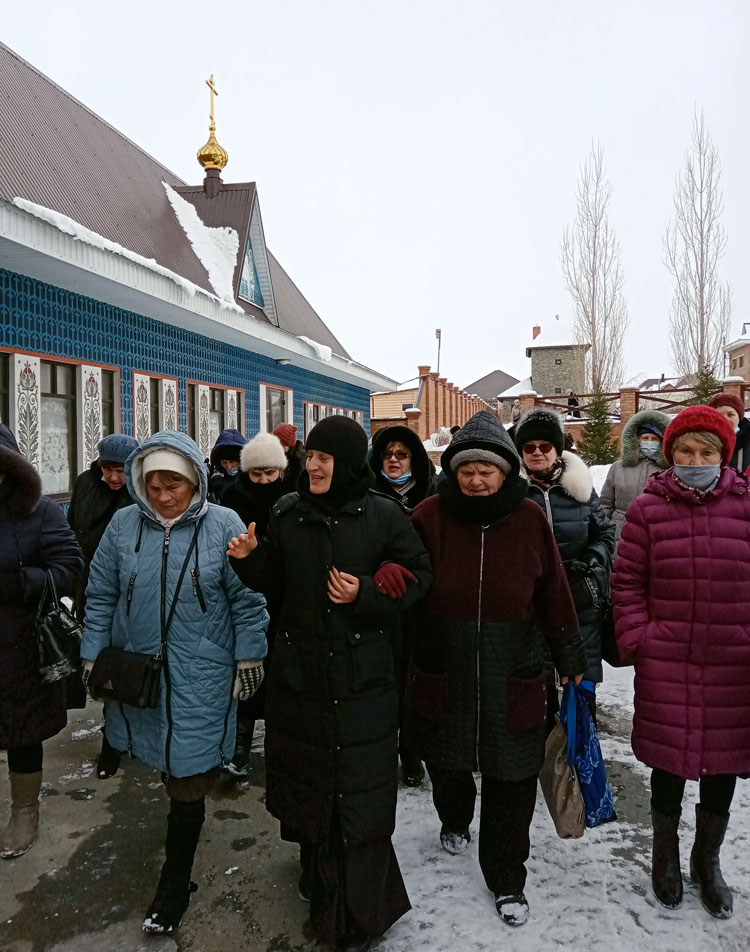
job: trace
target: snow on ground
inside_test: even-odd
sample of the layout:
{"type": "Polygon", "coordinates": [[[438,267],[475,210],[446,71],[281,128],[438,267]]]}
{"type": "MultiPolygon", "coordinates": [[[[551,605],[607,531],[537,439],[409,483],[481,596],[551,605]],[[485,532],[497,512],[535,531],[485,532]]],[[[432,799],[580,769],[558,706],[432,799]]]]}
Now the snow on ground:
{"type": "MultiPolygon", "coordinates": [[[[645,820],[648,801],[648,768],[636,762],[629,745],[629,724],[632,718],[632,669],[607,669],[598,693],[603,722],[617,725],[617,734],[602,732],[601,742],[611,774],[627,772],[639,802],[641,819],[631,822],[632,806],[621,800],[619,820],[587,832],[581,840],[558,840],[540,793],[532,827],[526,892],[531,912],[527,924],[515,930],[507,926],[496,915],[493,899],[484,883],[477,858],[478,810],[471,828],[473,840],[466,852],[454,858],[439,847],[439,822],[433,808],[428,782],[418,789],[401,788],[394,842],[413,908],[376,947],[379,952],[470,952],[493,949],[509,952],[538,952],[556,948],[605,949],[610,952],[745,952],[750,946],[750,855],[747,832],[750,827],[750,785],[739,780],[727,837],[722,853],[722,868],[735,897],[735,915],[728,921],[714,920],[702,907],[697,892],[687,881],[682,909],[669,912],[658,904],[650,889],[650,827],[645,820]]],[[[689,850],[692,844],[697,783],[687,783],[681,828],[682,868],[687,877],[689,850]]]]}
{"type": "Polygon", "coordinates": [[[594,483],[594,488],[599,496],[611,464],[604,464],[602,465],[593,465],[589,467],[594,483]]]}

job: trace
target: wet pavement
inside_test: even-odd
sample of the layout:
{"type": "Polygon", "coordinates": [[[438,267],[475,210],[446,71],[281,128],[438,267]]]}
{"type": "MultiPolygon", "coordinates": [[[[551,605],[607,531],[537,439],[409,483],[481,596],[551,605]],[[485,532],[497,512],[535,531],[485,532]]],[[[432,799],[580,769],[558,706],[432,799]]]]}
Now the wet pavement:
{"type": "MultiPolygon", "coordinates": [[[[101,742],[101,707],[91,702],[85,711],[70,711],[68,728],[46,743],[40,838],[28,853],[12,861],[0,861],[0,952],[280,952],[301,952],[315,947],[305,930],[308,907],[297,894],[297,847],[279,840],[277,823],[264,808],[265,779],[261,732],[255,735],[249,779],[240,781],[224,774],[207,801],[207,815],[192,877],[200,885],[178,931],[170,937],[145,936],[141,930],[142,917],[153,895],[162,861],[168,803],[156,771],[125,757],[116,776],[103,781],[96,778],[95,765],[101,742]]],[[[619,761],[608,765],[621,817],[643,829],[643,843],[625,849],[631,859],[647,848],[648,806],[643,781],[619,761]]],[[[8,810],[7,761],[0,752],[0,824],[5,825],[8,810]]],[[[630,722],[602,712],[604,730],[627,739],[630,722]]],[[[410,870],[403,869],[408,884],[410,870]]]]}

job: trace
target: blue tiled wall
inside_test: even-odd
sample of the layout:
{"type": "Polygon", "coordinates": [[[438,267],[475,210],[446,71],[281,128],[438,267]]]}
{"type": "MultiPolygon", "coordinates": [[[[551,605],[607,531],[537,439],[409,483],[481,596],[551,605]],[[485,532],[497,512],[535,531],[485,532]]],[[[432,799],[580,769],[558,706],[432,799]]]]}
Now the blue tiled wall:
{"type": "Polygon", "coordinates": [[[279,365],[272,359],[70,292],[0,268],[0,345],[47,355],[116,366],[121,369],[121,424],[123,433],[133,434],[132,370],[175,377],[179,380],[179,428],[186,431],[187,379],[246,390],[247,435],[251,435],[259,429],[259,381],[294,388],[294,420],[301,436],[304,431],[303,402],[307,400],[364,412],[365,428],[369,432],[369,391],[290,365],[279,365]]]}

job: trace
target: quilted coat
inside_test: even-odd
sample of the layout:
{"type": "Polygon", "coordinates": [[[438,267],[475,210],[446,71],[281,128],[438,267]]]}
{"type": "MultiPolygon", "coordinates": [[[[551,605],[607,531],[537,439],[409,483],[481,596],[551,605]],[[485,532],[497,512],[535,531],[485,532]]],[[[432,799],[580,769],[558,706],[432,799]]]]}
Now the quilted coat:
{"type": "Polygon", "coordinates": [[[81,551],[60,507],[53,501],[41,495],[40,475],[19,451],[13,433],[0,423],[0,540],[0,713],[0,748],[19,747],[38,743],[58,733],[66,725],[65,681],[46,685],[41,682],[33,630],[35,617],[45,580],[45,569],[51,569],[59,595],[71,595],[83,567],[81,551]]]}
{"type": "Polygon", "coordinates": [[[632,659],[635,666],[635,710],[632,739],[635,756],[644,763],[688,779],[717,774],[749,773],[750,769],[750,486],[746,475],[725,467],[716,488],[702,498],[676,482],[671,468],[651,478],[644,493],[630,504],[613,571],[612,586],[618,648],[622,657],[632,659]]]}
{"type": "Polygon", "coordinates": [[[161,613],[168,614],[176,597],[176,609],[167,637],[160,702],[155,709],[141,710],[107,700],[106,725],[108,741],[116,748],[128,751],[157,769],[178,777],[192,776],[220,765],[234,753],[236,703],[232,698],[236,661],[263,658],[266,653],[265,632],[268,620],[263,597],[242,585],[230,568],[225,554],[230,539],[246,528],[232,510],[206,503],[207,475],[197,446],[185,434],[166,430],[147,439],[125,465],[127,487],[137,504],[116,512],[96,552],[90,568],[82,656],[92,661],[107,644],[133,651],[157,655],[161,640],[161,613]],[[170,448],[191,460],[200,475],[199,490],[190,506],[168,531],[160,524],[149,504],[142,473],[144,455],[157,448],[170,448]],[[197,542],[178,593],[177,581],[194,535],[197,542]]]}
{"type": "MultiPolygon", "coordinates": [[[[562,676],[570,676],[584,672],[585,656],[571,595],[559,554],[546,519],[539,506],[525,498],[525,484],[514,474],[509,476],[497,496],[512,489],[514,501],[502,517],[485,523],[470,520],[460,510],[460,492],[448,467],[444,487],[416,507],[411,518],[431,557],[434,582],[419,610],[413,640],[413,667],[410,682],[410,713],[419,751],[428,764],[448,770],[477,770],[502,780],[523,780],[537,774],[544,758],[547,695],[544,662],[548,647],[562,676]]],[[[446,456],[460,451],[464,443],[517,458],[515,449],[501,424],[490,413],[480,412],[467,422],[443,455],[443,469],[446,473],[446,456]]]]}
{"type": "Polygon", "coordinates": [[[265,706],[266,729],[267,809],[281,821],[283,834],[316,845],[328,836],[335,807],[338,811],[342,841],[347,847],[392,834],[394,828],[397,787],[398,697],[394,645],[400,630],[400,612],[422,596],[431,581],[429,559],[403,508],[393,500],[366,489],[329,516],[296,492],[285,496],[275,505],[265,539],[247,559],[229,560],[239,576],[268,595],[271,604],[280,606],[265,706]],[[405,597],[395,600],[378,592],[373,575],[386,559],[408,568],[419,581],[409,584],[405,597]],[[336,605],[327,598],[328,571],[331,566],[360,577],[360,591],[355,603],[336,605]]]}
{"type": "Polygon", "coordinates": [[[601,655],[601,626],[605,599],[609,594],[608,580],[615,550],[615,527],[603,510],[593,486],[592,476],[586,464],[575,454],[565,451],[562,455],[564,470],[559,480],[546,488],[530,479],[528,497],[538,504],[545,513],[553,532],[573,592],[580,630],[587,653],[586,678],[599,683],[603,678],[601,655]],[[595,560],[600,568],[595,573],[588,570],[588,560],[595,560]]]}
{"type": "Polygon", "coordinates": [[[663,431],[669,423],[670,417],[659,411],[647,411],[636,413],[623,427],[621,442],[621,458],[611,465],[600,494],[600,500],[603,511],[615,522],[616,532],[616,542],[619,542],[627,510],[632,501],[644,491],[648,479],[654,474],[667,468],[668,464],[664,458],[661,447],[655,457],[647,458],[641,455],[637,428],[644,423],[653,423],[663,431]]]}

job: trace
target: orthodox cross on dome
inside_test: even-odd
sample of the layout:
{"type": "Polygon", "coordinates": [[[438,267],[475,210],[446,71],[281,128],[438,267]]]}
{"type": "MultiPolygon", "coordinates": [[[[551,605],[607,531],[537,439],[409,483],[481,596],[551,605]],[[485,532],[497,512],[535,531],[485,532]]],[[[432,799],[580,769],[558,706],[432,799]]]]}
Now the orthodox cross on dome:
{"type": "Polygon", "coordinates": [[[222,170],[228,162],[228,154],[218,142],[215,137],[214,96],[219,94],[215,85],[213,73],[205,82],[210,91],[210,113],[209,138],[207,142],[197,153],[197,158],[202,167],[207,171],[212,170],[222,170]]]}
{"type": "Polygon", "coordinates": [[[214,78],[213,74],[211,74],[210,78],[205,81],[210,90],[210,128],[215,131],[214,108],[214,95],[218,96],[218,92],[215,87],[214,78]]]}

